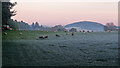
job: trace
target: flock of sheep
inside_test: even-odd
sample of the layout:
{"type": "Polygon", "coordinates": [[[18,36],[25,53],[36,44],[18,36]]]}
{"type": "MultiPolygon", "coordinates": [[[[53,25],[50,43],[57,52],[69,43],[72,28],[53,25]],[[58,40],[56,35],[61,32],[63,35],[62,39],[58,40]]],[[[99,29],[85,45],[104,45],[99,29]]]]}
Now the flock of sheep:
{"type": "MultiPolygon", "coordinates": [[[[44,36],[39,36],[39,39],[45,39],[49,37],[46,35],[42,35],[44,36]]],[[[79,32],[87,33],[94,32],[92,31],[86,31],[84,30],[79,32]]],[[[69,31],[65,31],[66,35],[67,35],[71,34],[67,32],[69,31]]],[[[57,37],[62,37],[58,34],[54,35],[57,37]]],[[[75,32],[72,32],[71,35],[74,36],[75,32]]],[[[7,35],[7,32],[4,32],[4,35],[7,35]]],[[[20,32],[19,35],[22,35],[22,32],[20,32]]]]}
{"type": "MultiPolygon", "coordinates": [[[[46,39],[44,38],[48,38],[48,36],[40,36],[39,38],[46,39]]],[[[87,33],[92,32],[94,31],[86,31],[82,30],[84,31],[79,31],[84,33],[89,32],[87,33]]],[[[70,34],[66,31],[65,30],[66,35],[68,35],[70,34]]],[[[60,35],[58,34],[56,34],[56,37],[60,37],[60,35]]],[[[4,32],[4,35],[7,35],[7,32],[4,32]]],[[[73,36],[75,32],[72,32],[71,36],[72,35],[73,36]]],[[[20,32],[19,35],[22,35],[22,32],[20,32]]],[[[48,31],[47,30],[47,32],[48,32],[48,31]]]]}
{"type": "MultiPolygon", "coordinates": [[[[44,39],[48,38],[48,36],[40,36],[39,39],[44,39]]],[[[92,31],[88,31],[82,30],[84,31],[79,31],[84,33],[88,32],[86,33],[94,32],[92,31]]],[[[57,37],[62,37],[58,34],[54,35],[57,37]]],[[[69,35],[68,31],[65,31],[66,35],[69,35]]],[[[71,35],[74,36],[75,32],[72,32],[71,35]]]]}
{"type": "MultiPolygon", "coordinates": [[[[49,37],[45,35],[46,36],[42,35],[44,36],[40,36],[39,39],[45,39],[49,37]]],[[[62,37],[58,34],[54,35],[57,37],[62,37]]],[[[74,32],[72,32],[72,37],[74,34],[74,32]]],[[[66,34],[67,35],[68,35],[67,31],[66,34]]]]}

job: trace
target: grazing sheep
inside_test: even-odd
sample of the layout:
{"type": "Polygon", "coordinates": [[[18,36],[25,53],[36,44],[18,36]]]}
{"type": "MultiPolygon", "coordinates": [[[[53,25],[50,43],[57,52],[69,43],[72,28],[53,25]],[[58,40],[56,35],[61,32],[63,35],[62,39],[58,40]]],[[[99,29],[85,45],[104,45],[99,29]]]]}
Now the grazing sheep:
{"type": "Polygon", "coordinates": [[[83,34],[85,31],[86,30],[83,30],[83,34]]]}
{"type": "Polygon", "coordinates": [[[68,31],[63,31],[67,34],[65,35],[69,35],[68,31]]]}
{"type": "Polygon", "coordinates": [[[60,37],[60,35],[56,34],[56,37],[60,37]]]}
{"type": "Polygon", "coordinates": [[[19,35],[22,35],[22,32],[20,32],[19,35]]]}
{"type": "Polygon", "coordinates": [[[6,31],[5,33],[4,31],[4,35],[7,35],[6,31]]]}
{"type": "Polygon", "coordinates": [[[86,31],[84,30],[81,32],[86,33],[86,31]]]}
{"type": "Polygon", "coordinates": [[[94,30],[89,31],[92,33],[93,31],[94,30]]]}
{"type": "Polygon", "coordinates": [[[74,32],[72,32],[72,37],[74,34],[74,32]]]}
{"type": "Polygon", "coordinates": [[[38,38],[43,39],[48,38],[48,36],[41,36],[38,38]]]}
{"type": "Polygon", "coordinates": [[[44,39],[44,36],[40,36],[39,38],[44,39]]]}
{"type": "Polygon", "coordinates": [[[90,33],[90,31],[86,31],[89,33],[90,33]]]}

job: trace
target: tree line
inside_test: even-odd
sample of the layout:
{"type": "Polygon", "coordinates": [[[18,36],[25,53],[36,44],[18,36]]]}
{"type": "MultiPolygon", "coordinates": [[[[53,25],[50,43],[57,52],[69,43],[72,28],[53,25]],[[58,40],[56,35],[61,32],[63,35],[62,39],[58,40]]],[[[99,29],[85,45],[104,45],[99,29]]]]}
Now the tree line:
{"type": "Polygon", "coordinates": [[[23,21],[16,21],[18,20],[9,19],[8,21],[10,29],[13,30],[34,30],[47,31],[66,31],[66,29],[61,25],[57,25],[53,27],[44,27],[43,25],[39,25],[39,23],[37,22],[34,23],[34,22],[30,25],[27,23],[23,21]]]}

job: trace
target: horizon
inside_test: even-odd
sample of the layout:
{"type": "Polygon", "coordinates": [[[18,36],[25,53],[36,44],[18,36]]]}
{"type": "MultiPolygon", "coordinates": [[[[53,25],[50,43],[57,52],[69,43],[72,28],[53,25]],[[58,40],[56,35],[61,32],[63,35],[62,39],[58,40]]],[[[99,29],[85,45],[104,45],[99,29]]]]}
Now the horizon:
{"type": "MultiPolygon", "coordinates": [[[[79,23],[79,22],[94,22],[105,26],[106,24],[105,25],[98,22],[95,22],[95,21],[78,21],[78,22],[70,23],[70,24],[79,23]]],[[[39,24],[39,22],[37,22],[39,24],[40,27],[41,25],[45,27],[53,27],[58,25],[54,25],[54,26],[49,26],[49,25],[42,25],[42,24],[39,24]]],[[[109,22],[109,23],[113,23],[115,26],[120,27],[119,25],[116,25],[113,22],[109,22]]],[[[66,24],[66,25],[61,25],[61,26],[66,26],[66,25],[69,25],[69,24],[66,24]]],[[[26,22],[25,22],[26,23],[30,25],[33,25],[26,22]]],[[[21,21],[18,21],[18,22],[21,22],[21,21]]],[[[35,24],[36,22],[33,22],[35,24]]],[[[60,24],[57,24],[60,25],[60,24]]],[[[14,20],[15,21],[15,20],[14,20]]],[[[24,21],[23,21],[24,22],[24,21]]]]}
{"type": "Polygon", "coordinates": [[[30,26],[34,21],[34,23],[37,22],[41,25],[51,26],[60,25],[64,25],[62,26],[76,22],[84,21],[88,21],[97,22],[104,25],[107,23],[112,22],[117,26],[118,26],[118,12],[117,3],[115,2],[17,2],[18,4],[13,8],[17,11],[17,15],[11,18],[14,19],[12,20],[23,21],[29,24],[30,26]]]}

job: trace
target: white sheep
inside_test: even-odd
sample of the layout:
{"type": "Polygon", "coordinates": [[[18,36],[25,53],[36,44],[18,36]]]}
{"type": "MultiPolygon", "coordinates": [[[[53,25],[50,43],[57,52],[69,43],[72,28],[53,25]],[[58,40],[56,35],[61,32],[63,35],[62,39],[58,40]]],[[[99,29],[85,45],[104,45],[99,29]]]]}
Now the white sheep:
{"type": "Polygon", "coordinates": [[[6,31],[5,33],[4,31],[4,35],[7,35],[6,31]]]}
{"type": "Polygon", "coordinates": [[[19,35],[22,35],[22,32],[20,32],[19,35]]]}

